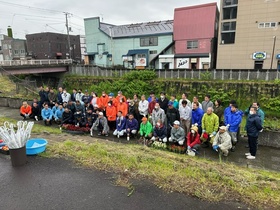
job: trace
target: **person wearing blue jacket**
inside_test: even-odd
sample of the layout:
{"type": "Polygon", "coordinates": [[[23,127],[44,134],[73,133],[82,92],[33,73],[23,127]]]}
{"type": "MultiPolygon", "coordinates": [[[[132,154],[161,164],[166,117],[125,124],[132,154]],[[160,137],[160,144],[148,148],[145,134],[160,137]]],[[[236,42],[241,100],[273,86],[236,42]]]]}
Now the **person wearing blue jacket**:
{"type": "Polygon", "coordinates": [[[61,103],[55,113],[54,118],[56,123],[61,123],[62,119],[62,114],[63,116],[64,109],[61,103]]]}
{"type": "Polygon", "coordinates": [[[44,107],[41,112],[41,115],[46,126],[47,125],[51,125],[52,123],[52,119],[53,113],[51,109],[49,107],[47,103],[43,105],[45,106],[44,107]]]}
{"type": "Polygon", "coordinates": [[[250,148],[249,153],[245,153],[247,159],[255,159],[256,154],[257,150],[258,138],[259,132],[261,132],[263,128],[262,125],[260,116],[257,113],[257,108],[255,107],[251,107],[250,110],[250,115],[247,120],[246,130],[247,132],[249,147],[250,148]]]}
{"type": "Polygon", "coordinates": [[[200,108],[199,107],[199,103],[197,102],[193,102],[192,117],[192,125],[198,124],[197,125],[198,129],[198,132],[201,136],[202,130],[202,118],[204,114],[203,110],[200,108]]]}
{"type": "Polygon", "coordinates": [[[54,116],[57,109],[58,109],[59,103],[57,102],[55,102],[55,104],[52,108],[53,116],[54,116]]]}
{"type": "Polygon", "coordinates": [[[130,136],[133,135],[135,135],[136,134],[139,127],[138,121],[135,119],[133,114],[129,114],[128,119],[126,122],[126,126],[127,140],[128,141],[130,140],[130,136]]]}
{"type": "Polygon", "coordinates": [[[116,125],[116,129],[113,134],[113,135],[118,137],[118,138],[124,135],[124,133],[126,130],[126,121],[127,121],[125,117],[122,116],[122,111],[118,111],[117,116],[116,125]]]}
{"type": "Polygon", "coordinates": [[[232,104],[237,104],[235,100],[231,100],[229,103],[229,106],[224,109],[224,121],[228,121],[226,119],[227,115],[228,117],[231,111],[231,108],[232,104]]]}
{"type": "Polygon", "coordinates": [[[231,136],[232,147],[231,150],[233,152],[235,151],[235,147],[237,142],[237,136],[238,130],[240,126],[240,124],[242,120],[243,112],[239,110],[238,111],[238,106],[235,104],[231,104],[231,112],[227,113],[227,114],[225,117],[225,124],[228,128],[229,135],[231,136]]]}

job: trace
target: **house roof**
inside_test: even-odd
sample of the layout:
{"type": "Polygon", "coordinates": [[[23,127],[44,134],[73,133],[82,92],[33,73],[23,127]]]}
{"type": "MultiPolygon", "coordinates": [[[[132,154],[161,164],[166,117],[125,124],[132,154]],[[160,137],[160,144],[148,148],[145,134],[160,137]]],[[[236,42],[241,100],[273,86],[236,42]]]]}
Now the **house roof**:
{"type": "Polygon", "coordinates": [[[121,38],[125,37],[142,36],[151,35],[168,34],[172,34],[173,32],[173,20],[167,20],[163,21],[157,21],[151,22],[139,23],[124,25],[120,25],[118,26],[100,22],[100,30],[107,34],[109,36],[113,38],[121,38]]]}

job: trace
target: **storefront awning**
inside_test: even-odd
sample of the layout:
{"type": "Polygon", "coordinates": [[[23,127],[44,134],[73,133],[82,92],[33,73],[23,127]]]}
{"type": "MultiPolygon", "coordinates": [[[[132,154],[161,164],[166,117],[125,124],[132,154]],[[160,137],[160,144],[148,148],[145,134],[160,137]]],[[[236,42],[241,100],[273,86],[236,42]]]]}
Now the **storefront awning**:
{"type": "Polygon", "coordinates": [[[129,56],[139,54],[144,54],[148,55],[149,53],[149,49],[137,49],[133,50],[129,50],[127,54],[127,56],[129,56]]]}

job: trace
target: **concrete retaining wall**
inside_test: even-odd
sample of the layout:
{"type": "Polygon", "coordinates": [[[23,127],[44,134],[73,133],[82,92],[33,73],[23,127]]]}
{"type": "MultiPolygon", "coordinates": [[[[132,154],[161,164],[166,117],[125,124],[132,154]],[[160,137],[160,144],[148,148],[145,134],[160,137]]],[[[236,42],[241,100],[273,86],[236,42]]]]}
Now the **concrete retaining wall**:
{"type": "MultiPolygon", "coordinates": [[[[23,99],[9,98],[4,97],[0,97],[0,106],[3,107],[9,107],[13,108],[18,109],[21,107],[23,101],[24,101],[23,99]]],[[[27,101],[29,105],[30,104],[31,106],[32,102],[33,101],[27,101]]]]}
{"type": "Polygon", "coordinates": [[[263,132],[259,134],[259,139],[258,137],[259,145],[275,147],[276,148],[280,148],[280,132],[274,131],[263,131],[263,132]]]}

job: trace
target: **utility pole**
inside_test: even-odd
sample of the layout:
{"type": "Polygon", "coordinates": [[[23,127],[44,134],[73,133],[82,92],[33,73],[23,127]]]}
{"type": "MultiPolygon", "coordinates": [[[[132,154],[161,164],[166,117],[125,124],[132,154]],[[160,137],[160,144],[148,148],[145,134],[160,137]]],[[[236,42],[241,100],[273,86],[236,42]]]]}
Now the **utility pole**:
{"type": "Polygon", "coordinates": [[[273,46],[272,51],[271,64],[270,69],[272,69],[273,65],[274,55],[276,40],[276,36],[273,36],[273,46]]]}
{"type": "Polygon", "coordinates": [[[69,53],[68,51],[69,55],[69,59],[71,59],[71,46],[70,39],[69,30],[68,19],[68,15],[69,15],[71,14],[67,12],[63,12],[65,13],[66,21],[67,36],[68,43],[68,47],[69,53]]]}

